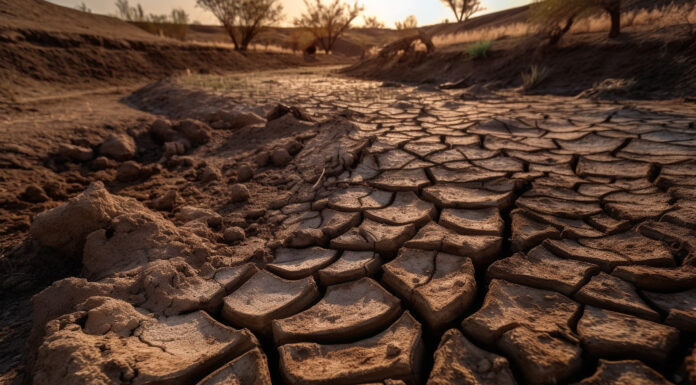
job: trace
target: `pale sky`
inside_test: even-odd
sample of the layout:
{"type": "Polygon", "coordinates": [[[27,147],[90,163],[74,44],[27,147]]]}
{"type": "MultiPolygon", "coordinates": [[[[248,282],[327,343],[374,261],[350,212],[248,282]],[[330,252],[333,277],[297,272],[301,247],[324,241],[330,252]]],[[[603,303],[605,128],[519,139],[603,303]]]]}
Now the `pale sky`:
{"type": "MultiPolygon", "coordinates": [[[[420,25],[432,24],[441,22],[445,19],[454,20],[453,13],[439,0],[359,0],[365,7],[364,15],[371,16],[375,15],[389,27],[393,29],[395,21],[401,21],[411,14],[416,15],[420,25]]],[[[139,3],[143,6],[146,13],[167,14],[174,8],[182,8],[191,16],[192,20],[197,20],[205,24],[218,24],[217,20],[211,14],[196,6],[196,0],[129,0],[132,5],[139,3]]],[[[83,2],[95,13],[112,15],[116,13],[115,0],[48,0],[54,3],[72,8],[83,2]]],[[[482,0],[482,4],[486,7],[486,13],[523,5],[531,2],[531,0],[482,0]]],[[[293,18],[299,16],[304,10],[304,4],[302,0],[280,0],[284,7],[286,16],[283,24],[288,25],[292,23],[293,18]]],[[[362,22],[362,16],[356,20],[356,26],[362,22]]]]}

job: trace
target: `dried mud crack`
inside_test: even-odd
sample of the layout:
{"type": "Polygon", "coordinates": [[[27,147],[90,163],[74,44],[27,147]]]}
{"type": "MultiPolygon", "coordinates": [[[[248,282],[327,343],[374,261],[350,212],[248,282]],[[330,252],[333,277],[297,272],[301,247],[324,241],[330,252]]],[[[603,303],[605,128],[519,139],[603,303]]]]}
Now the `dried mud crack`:
{"type": "Polygon", "coordinates": [[[58,280],[33,297],[34,315],[27,376],[30,383],[239,384],[695,384],[696,375],[696,114],[685,105],[656,102],[610,103],[557,97],[502,95],[490,100],[464,101],[451,91],[426,91],[411,87],[390,87],[318,73],[290,73],[236,79],[197,77],[158,82],[127,97],[127,104],[171,118],[150,119],[91,143],[67,143],[56,149],[47,165],[60,178],[82,176],[81,186],[60,200],[40,185],[25,195],[52,203],[50,209],[33,217],[28,240],[8,257],[20,259],[31,246],[81,265],[78,276],[58,280]]]}

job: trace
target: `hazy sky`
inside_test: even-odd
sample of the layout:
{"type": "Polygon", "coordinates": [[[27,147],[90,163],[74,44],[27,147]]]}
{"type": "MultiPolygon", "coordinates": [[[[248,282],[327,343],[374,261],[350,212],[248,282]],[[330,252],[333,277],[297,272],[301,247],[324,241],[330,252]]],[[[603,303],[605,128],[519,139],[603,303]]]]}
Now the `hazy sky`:
{"type": "MultiPolygon", "coordinates": [[[[376,15],[390,27],[394,27],[394,22],[403,19],[412,14],[416,15],[420,25],[437,23],[446,19],[453,20],[454,18],[450,10],[439,0],[359,0],[365,7],[365,15],[376,15]]],[[[173,8],[183,8],[192,16],[192,20],[197,20],[205,24],[218,24],[211,14],[196,6],[196,0],[130,0],[131,4],[141,3],[146,13],[162,14],[167,13],[173,8]]],[[[48,0],[64,6],[75,7],[83,1],[94,13],[107,14],[115,14],[115,0],[48,0]]],[[[487,8],[486,12],[496,11],[529,3],[531,0],[482,0],[483,5],[487,8]]],[[[283,24],[288,24],[304,10],[304,4],[302,0],[280,0],[285,9],[286,17],[283,24]]]]}

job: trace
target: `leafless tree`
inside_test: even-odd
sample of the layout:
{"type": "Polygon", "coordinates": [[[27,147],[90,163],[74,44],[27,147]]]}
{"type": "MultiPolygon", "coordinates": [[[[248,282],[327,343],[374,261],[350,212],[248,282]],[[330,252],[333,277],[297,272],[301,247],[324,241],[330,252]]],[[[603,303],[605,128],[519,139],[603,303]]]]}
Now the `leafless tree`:
{"type": "Polygon", "coordinates": [[[418,23],[417,19],[415,15],[410,15],[402,22],[397,21],[395,24],[397,30],[403,30],[414,29],[418,27],[418,23]]]}
{"type": "Polygon", "coordinates": [[[117,0],[115,4],[120,18],[127,21],[141,22],[147,19],[143,9],[139,3],[135,6],[130,6],[128,0],[117,0]]]}
{"type": "Polygon", "coordinates": [[[473,15],[481,11],[485,10],[485,8],[481,6],[481,0],[440,0],[444,3],[453,11],[455,17],[458,22],[466,21],[473,15]]]}
{"type": "Polygon", "coordinates": [[[548,37],[550,45],[555,45],[569,31],[576,20],[588,14],[592,11],[598,9],[602,9],[609,13],[611,20],[611,26],[609,37],[613,38],[619,35],[621,30],[621,0],[537,0],[531,5],[530,14],[530,21],[537,24],[541,25],[542,31],[548,37]]]}
{"type": "Polygon", "coordinates": [[[369,17],[367,16],[363,16],[364,26],[366,28],[385,28],[385,24],[376,17],[378,16],[373,16],[369,17]]]}
{"type": "Polygon", "coordinates": [[[83,2],[80,3],[82,4],[77,5],[75,8],[80,11],[87,13],[92,13],[91,9],[87,7],[87,5],[83,2]]]}
{"type": "Polygon", "coordinates": [[[236,50],[246,51],[252,40],[265,28],[279,21],[283,18],[282,11],[282,6],[278,4],[279,0],[197,0],[197,5],[211,12],[224,26],[233,42],[236,50]]]}
{"type": "Polygon", "coordinates": [[[351,24],[364,9],[356,0],[352,7],[340,0],[332,0],[329,4],[324,4],[323,0],[304,0],[307,9],[306,12],[294,20],[295,26],[305,29],[314,35],[319,45],[327,54],[331,52],[338,38],[349,29],[351,24]]]}

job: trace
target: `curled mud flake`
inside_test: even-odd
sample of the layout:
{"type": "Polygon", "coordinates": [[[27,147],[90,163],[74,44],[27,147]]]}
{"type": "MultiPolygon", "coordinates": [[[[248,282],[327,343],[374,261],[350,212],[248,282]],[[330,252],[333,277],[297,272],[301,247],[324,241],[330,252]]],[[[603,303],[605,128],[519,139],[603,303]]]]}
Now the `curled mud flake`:
{"type": "Polygon", "coordinates": [[[386,330],[372,337],[352,343],[333,345],[321,345],[314,343],[305,343],[289,344],[279,347],[281,373],[288,384],[349,384],[381,381],[386,378],[397,378],[415,382],[419,377],[421,368],[422,340],[421,325],[406,311],[401,317],[386,330]]]}

